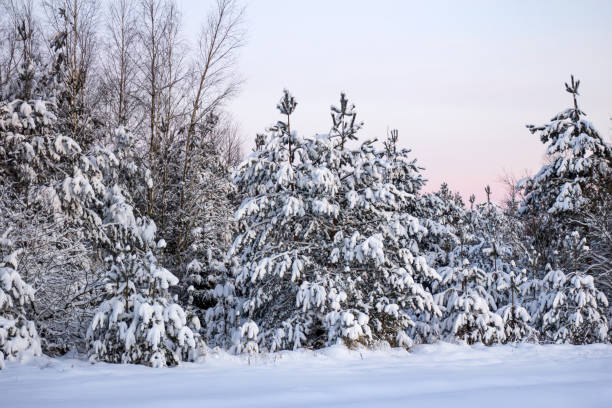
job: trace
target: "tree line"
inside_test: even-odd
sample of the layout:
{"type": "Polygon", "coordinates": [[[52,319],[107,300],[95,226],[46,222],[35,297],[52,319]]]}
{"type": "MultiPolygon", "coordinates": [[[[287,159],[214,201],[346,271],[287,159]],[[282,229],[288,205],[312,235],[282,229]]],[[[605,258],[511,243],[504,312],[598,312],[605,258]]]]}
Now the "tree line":
{"type": "Polygon", "coordinates": [[[40,3],[5,1],[0,73],[0,362],[38,354],[60,355],[74,349],[97,361],[165,366],[198,359],[211,346],[237,353],[255,353],[300,348],[319,348],[334,344],[407,347],[444,340],[489,344],[526,341],[584,343],[609,341],[607,297],[611,289],[611,149],[578,106],[579,80],[565,84],[573,105],[544,125],[527,127],[547,146],[548,159],[539,172],[513,185],[506,203],[491,202],[491,188],[486,186],[487,201],[479,204],[472,195],[467,203],[444,183],[436,193],[425,193],[422,169],[410,151],[398,145],[398,130],[390,131],[381,142],[358,139],[362,123],[345,93],[332,108],[329,133],[301,137],[291,119],[299,103],[285,90],[277,106],[280,116],[275,125],[255,137],[255,149],[243,161],[237,128],[223,105],[237,92],[240,82],[234,67],[243,38],[243,11],[231,0],[218,0],[204,22],[196,46],[184,42],[179,9],[173,2],[160,0],[114,1],[104,11],[96,1],[57,0],[40,3]]]}

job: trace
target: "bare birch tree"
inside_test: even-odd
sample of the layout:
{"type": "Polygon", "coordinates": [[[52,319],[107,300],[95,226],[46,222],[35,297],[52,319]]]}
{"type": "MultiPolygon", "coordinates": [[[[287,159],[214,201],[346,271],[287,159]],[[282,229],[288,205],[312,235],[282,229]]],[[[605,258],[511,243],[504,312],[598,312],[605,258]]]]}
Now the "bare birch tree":
{"type": "Polygon", "coordinates": [[[177,250],[180,252],[185,249],[185,236],[187,232],[187,227],[184,223],[184,213],[187,202],[187,196],[193,194],[194,178],[190,175],[192,139],[196,131],[196,125],[208,114],[212,113],[237,91],[240,82],[235,76],[233,68],[237,51],[243,44],[244,34],[242,29],[243,9],[239,8],[235,0],[217,0],[215,8],[204,23],[198,43],[198,55],[193,68],[193,73],[195,81],[195,91],[192,99],[184,149],[184,160],[182,172],[179,212],[177,250]]]}
{"type": "Polygon", "coordinates": [[[110,126],[116,126],[123,125],[135,130],[137,119],[136,111],[135,88],[137,71],[136,62],[138,55],[136,11],[134,3],[128,0],[117,0],[109,3],[106,19],[106,31],[104,53],[104,58],[102,62],[101,94],[104,109],[108,112],[108,120],[110,126]]]}
{"type": "Polygon", "coordinates": [[[32,98],[36,82],[34,77],[35,71],[34,65],[38,62],[38,51],[40,34],[35,14],[35,3],[31,0],[3,0],[0,4],[4,11],[0,19],[0,97],[10,96],[26,100],[32,98]]]}
{"type": "Polygon", "coordinates": [[[54,36],[61,32],[65,35],[64,50],[64,71],[62,75],[62,88],[60,98],[60,102],[68,112],[69,120],[66,124],[66,133],[81,144],[87,146],[95,139],[91,130],[93,118],[91,114],[95,101],[96,94],[94,90],[96,57],[98,49],[97,34],[99,10],[100,2],[93,0],[46,0],[44,4],[50,27],[52,31],[49,35],[54,36]]]}

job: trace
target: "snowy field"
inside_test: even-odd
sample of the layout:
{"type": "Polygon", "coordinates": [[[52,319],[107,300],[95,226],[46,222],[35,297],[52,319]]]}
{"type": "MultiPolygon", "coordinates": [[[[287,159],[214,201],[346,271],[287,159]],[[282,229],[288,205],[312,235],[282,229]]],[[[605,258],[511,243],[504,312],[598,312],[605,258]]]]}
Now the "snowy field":
{"type": "Polygon", "coordinates": [[[222,354],[210,354],[202,364],[185,364],[178,368],[154,369],[138,366],[100,364],[92,365],[82,360],[39,358],[22,365],[11,363],[0,374],[0,394],[3,407],[149,407],[420,407],[481,407],[487,405],[495,407],[612,407],[612,345],[566,346],[538,346],[534,345],[482,347],[440,344],[416,347],[412,354],[401,350],[371,351],[349,351],[339,346],[316,352],[302,351],[261,356],[250,360],[222,354]]]}

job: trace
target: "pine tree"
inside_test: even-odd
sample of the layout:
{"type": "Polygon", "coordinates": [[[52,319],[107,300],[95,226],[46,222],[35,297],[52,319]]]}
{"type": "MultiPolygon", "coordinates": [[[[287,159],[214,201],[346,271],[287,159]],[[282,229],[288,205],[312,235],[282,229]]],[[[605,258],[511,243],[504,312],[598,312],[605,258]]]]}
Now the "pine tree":
{"type": "Polygon", "coordinates": [[[454,193],[449,189],[448,184],[443,183],[437,192],[424,194],[418,197],[417,214],[420,221],[428,230],[427,238],[422,242],[422,248],[429,263],[435,268],[448,265],[450,261],[449,257],[456,246],[460,244],[460,227],[464,223],[466,215],[463,200],[458,193],[454,193]]]}
{"type": "Polygon", "coordinates": [[[524,211],[542,210],[550,214],[571,214],[587,208],[590,202],[602,194],[609,194],[612,188],[611,173],[612,148],[603,139],[591,123],[582,118],[586,114],[578,108],[577,98],[580,81],[575,81],[572,75],[570,84],[565,84],[567,92],[572,95],[574,106],[556,115],[549,124],[541,126],[527,125],[530,132],[539,134],[542,142],[548,144],[547,153],[551,158],[551,163],[545,165],[534,177],[521,181],[525,192],[524,211]]]}
{"type": "Polygon", "coordinates": [[[0,256],[4,255],[3,261],[0,265],[0,369],[4,368],[4,360],[13,361],[29,356],[41,355],[41,343],[34,323],[26,318],[26,307],[30,306],[34,299],[34,290],[21,277],[17,271],[19,264],[19,258],[24,249],[14,250],[12,241],[9,236],[11,230],[7,229],[0,237],[0,256]]]}
{"type": "Polygon", "coordinates": [[[150,251],[141,257],[127,247],[125,252],[119,252],[116,256],[107,258],[108,268],[106,279],[106,289],[108,298],[100,305],[87,332],[91,361],[103,361],[117,363],[129,363],[144,364],[156,367],[177,365],[182,361],[197,359],[202,346],[200,336],[189,328],[186,314],[182,307],[173,301],[168,294],[169,287],[178,284],[178,279],[166,269],[158,265],[156,258],[150,251]]]}
{"type": "Polygon", "coordinates": [[[573,107],[558,114],[548,124],[541,126],[528,125],[530,132],[539,134],[541,141],[547,145],[547,153],[549,160],[535,176],[521,180],[519,185],[525,195],[521,208],[536,251],[541,254],[539,269],[549,263],[555,267],[570,270],[576,269],[587,270],[597,278],[602,276],[601,286],[607,288],[612,287],[608,281],[609,262],[603,261],[609,251],[609,222],[600,220],[608,220],[610,216],[610,203],[612,195],[612,148],[600,135],[591,123],[584,119],[585,113],[579,109],[577,98],[580,81],[575,81],[572,75],[570,83],[565,84],[566,90],[573,97],[573,107]],[[565,236],[570,236],[575,232],[582,236],[590,235],[588,245],[595,250],[577,254],[565,250],[562,242],[565,236]]]}
{"type": "MultiPolygon", "coordinates": [[[[469,199],[470,207],[466,209],[460,206],[455,207],[452,227],[455,232],[455,241],[451,240],[445,264],[440,264],[438,269],[443,278],[440,284],[434,282],[433,286],[439,305],[446,309],[439,329],[432,327],[448,339],[452,339],[456,336],[469,343],[479,341],[489,345],[496,342],[515,341],[534,337],[534,331],[529,325],[530,316],[520,305],[517,286],[525,279],[522,274],[519,282],[514,282],[517,278],[515,260],[522,259],[523,251],[518,235],[520,227],[517,222],[506,214],[490,199],[491,188],[486,186],[487,202],[478,205],[473,194],[469,199]]],[[[435,225],[435,218],[429,225],[435,225]]],[[[446,192],[445,197],[453,197],[446,192]]],[[[440,210],[437,214],[444,215],[440,210]]]]}
{"type": "Polygon", "coordinates": [[[413,343],[406,330],[414,324],[411,316],[415,310],[439,313],[431,295],[414,278],[435,273],[419,253],[417,242],[425,231],[414,217],[393,215],[408,198],[408,194],[385,181],[389,161],[376,150],[371,142],[365,142],[357,149],[349,149],[348,142],[355,139],[359,127],[354,106],[342,94],[339,107],[332,107],[332,128],[330,134],[304,140],[291,130],[290,119],[297,102],[286,91],[278,107],[287,119],[275,125],[264,149],[253,153],[236,171],[235,181],[245,198],[236,215],[241,225],[232,250],[241,266],[236,271],[236,295],[240,299],[236,310],[240,317],[233,351],[249,349],[272,350],[302,347],[320,347],[342,341],[347,345],[383,341],[402,346],[409,346],[413,343]]]}
{"type": "Polygon", "coordinates": [[[596,342],[609,342],[610,340],[607,316],[608,301],[605,295],[595,287],[593,277],[580,272],[574,272],[567,274],[560,270],[555,270],[548,265],[546,274],[542,280],[524,286],[524,292],[536,292],[536,298],[530,303],[531,315],[536,316],[542,340],[557,343],[586,344],[596,342]]]}
{"type": "Polygon", "coordinates": [[[488,345],[505,340],[504,324],[501,316],[494,313],[490,308],[492,300],[490,295],[484,286],[486,281],[486,272],[476,267],[470,266],[469,261],[465,260],[462,264],[453,267],[441,268],[440,273],[442,278],[440,291],[436,295],[436,300],[444,309],[443,319],[441,323],[441,331],[443,336],[450,340],[457,338],[470,344],[481,342],[488,345]]]}
{"type": "Polygon", "coordinates": [[[506,213],[495,203],[490,200],[491,190],[489,185],[484,189],[487,194],[487,202],[475,205],[475,196],[470,197],[471,208],[466,212],[466,225],[469,232],[463,244],[466,257],[472,265],[476,266],[486,272],[486,287],[493,299],[491,307],[495,310],[502,305],[511,303],[511,292],[500,291],[500,286],[505,288],[510,282],[512,274],[519,276],[516,272],[516,262],[523,263],[525,249],[520,236],[522,227],[517,220],[506,213]]]}
{"type": "Polygon", "coordinates": [[[536,341],[538,340],[537,332],[532,325],[532,318],[525,307],[521,305],[522,295],[521,286],[528,281],[526,270],[516,272],[514,261],[511,261],[511,269],[509,273],[503,272],[500,278],[497,282],[497,291],[505,294],[508,299],[504,302],[498,301],[499,308],[496,313],[502,316],[505,335],[505,342],[536,341]]]}
{"type": "MultiPolygon", "coordinates": [[[[404,236],[402,245],[409,241],[408,247],[415,253],[424,254],[427,260],[426,252],[422,250],[440,239],[431,235],[428,226],[433,230],[441,225],[434,220],[428,218],[427,209],[421,207],[425,201],[420,195],[421,190],[425,183],[424,179],[421,173],[422,167],[418,166],[415,158],[410,157],[410,149],[398,149],[399,130],[391,130],[384,144],[384,151],[380,153],[385,162],[385,172],[384,181],[393,185],[396,189],[405,193],[404,198],[399,204],[398,208],[391,212],[391,217],[400,225],[408,225],[410,232],[404,236]]],[[[439,332],[432,324],[442,312],[434,308],[433,310],[414,308],[411,316],[414,326],[409,329],[409,335],[417,342],[433,342],[439,338],[439,332]]],[[[428,293],[441,278],[433,268],[426,268],[420,273],[413,273],[413,277],[428,293]]],[[[427,264],[433,265],[429,258],[427,264]]],[[[396,249],[400,250],[401,245],[396,249]]],[[[440,229],[435,230],[440,233],[440,229]]],[[[396,234],[391,234],[392,238],[396,234]]]]}

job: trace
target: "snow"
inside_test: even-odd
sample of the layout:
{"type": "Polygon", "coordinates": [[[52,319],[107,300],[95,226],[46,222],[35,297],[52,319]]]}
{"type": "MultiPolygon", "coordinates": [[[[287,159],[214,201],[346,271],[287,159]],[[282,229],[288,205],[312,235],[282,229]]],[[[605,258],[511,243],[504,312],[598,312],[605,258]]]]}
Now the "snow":
{"type": "Polygon", "coordinates": [[[32,108],[27,102],[23,102],[20,107],[20,111],[21,115],[25,117],[29,117],[32,112],[32,108]]]}
{"type": "Polygon", "coordinates": [[[411,354],[399,349],[350,351],[343,347],[335,346],[319,351],[298,351],[239,357],[211,352],[202,363],[188,363],[176,368],[153,369],[136,365],[89,364],[81,360],[69,359],[34,358],[23,365],[8,361],[6,370],[0,372],[0,394],[6,407],[105,407],[110,406],[133,407],[203,406],[224,407],[398,407],[415,406],[419,408],[449,406],[456,408],[491,405],[497,407],[609,407],[612,397],[612,345],[599,344],[582,346],[561,345],[470,346],[443,343],[434,345],[417,346],[411,354]]]}

